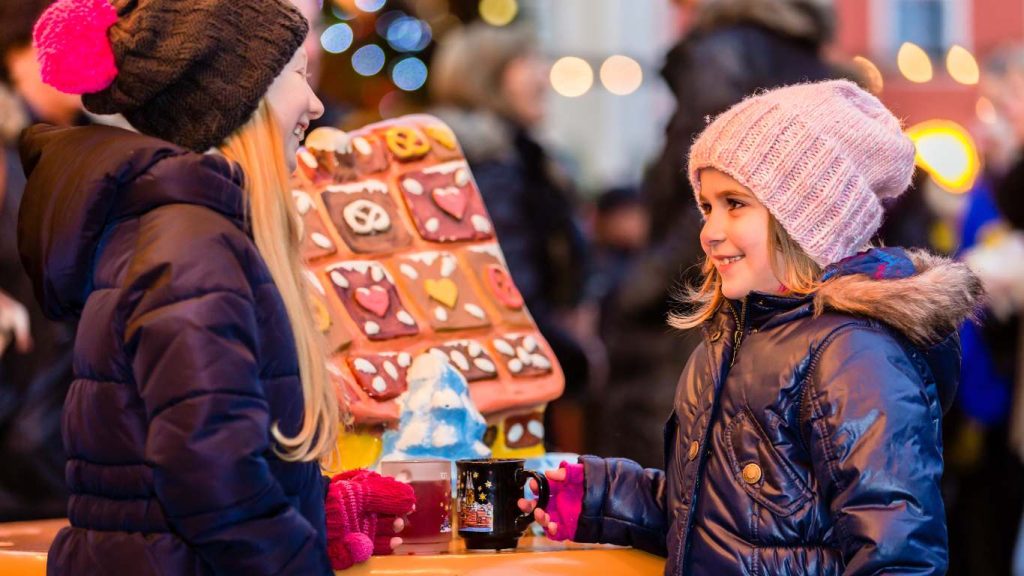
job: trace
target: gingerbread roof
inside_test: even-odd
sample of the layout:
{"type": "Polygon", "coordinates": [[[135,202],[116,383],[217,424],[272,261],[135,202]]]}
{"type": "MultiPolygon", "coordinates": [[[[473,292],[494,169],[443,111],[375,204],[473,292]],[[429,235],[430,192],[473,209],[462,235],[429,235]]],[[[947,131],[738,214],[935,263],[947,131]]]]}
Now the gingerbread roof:
{"type": "Polygon", "coordinates": [[[399,415],[395,400],[406,388],[406,372],[414,355],[427,352],[444,356],[466,377],[474,404],[485,415],[536,407],[559,397],[564,387],[564,376],[548,344],[538,331],[508,271],[483,200],[452,131],[434,116],[414,115],[376,124],[349,133],[324,128],[311,133],[299,155],[293,197],[304,224],[303,250],[318,327],[325,335],[331,351],[330,368],[345,394],[357,423],[396,422],[399,415]]]}

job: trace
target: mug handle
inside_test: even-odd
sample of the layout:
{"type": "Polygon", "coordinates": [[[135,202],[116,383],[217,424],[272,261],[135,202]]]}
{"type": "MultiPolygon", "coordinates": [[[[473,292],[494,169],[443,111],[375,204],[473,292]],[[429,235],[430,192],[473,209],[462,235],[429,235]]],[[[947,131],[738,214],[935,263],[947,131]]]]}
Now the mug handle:
{"type": "MultiPolygon", "coordinates": [[[[546,509],[549,499],[549,487],[547,479],[544,475],[534,471],[518,468],[520,469],[516,469],[515,479],[517,484],[525,488],[528,478],[533,478],[537,482],[539,490],[537,508],[546,509]]],[[[524,531],[534,519],[534,514],[531,512],[520,514],[516,519],[516,529],[520,532],[524,531]]]]}

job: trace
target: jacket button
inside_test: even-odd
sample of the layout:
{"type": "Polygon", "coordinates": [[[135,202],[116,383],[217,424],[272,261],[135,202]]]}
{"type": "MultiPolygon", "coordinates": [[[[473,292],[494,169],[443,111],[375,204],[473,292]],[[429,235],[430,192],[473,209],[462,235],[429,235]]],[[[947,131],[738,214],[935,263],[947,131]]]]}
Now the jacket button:
{"type": "Polygon", "coordinates": [[[692,441],[689,447],[688,453],[687,455],[689,460],[693,460],[697,457],[699,450],[699,445],[697,441],[692,441]]]}
{"type": "Polygon", "coordinates": [[[762,479],[762,469],[757,463],[750,463],[743,467],[741,474],[744,481],[749,484],[756,484],[762,479]]]}

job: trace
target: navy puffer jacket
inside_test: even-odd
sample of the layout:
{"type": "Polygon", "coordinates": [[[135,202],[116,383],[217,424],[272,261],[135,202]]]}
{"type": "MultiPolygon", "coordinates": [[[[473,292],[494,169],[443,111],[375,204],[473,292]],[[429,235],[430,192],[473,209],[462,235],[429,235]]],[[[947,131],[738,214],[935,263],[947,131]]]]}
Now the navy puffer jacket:
{"type": "Polygon", "coordinates": [[[74,379],[64,405],[63,428],[71,526],[61,531],[49,549],[49,574],[331,574],[325,548],[324,485],[317,463],[284,463],[273,454],[270,427],[276,422],[285,434],[294,434],[302,420],[302,398],[294,340],[281,298],[248,232],[240,171],[219,155],[199,155],[153,138],[107,127],[61,129],[37,125],[23,135],[21,156],[29,180],[19,217],[19,248],[38,297],[49,317],[80,319],[74,355],[74,379]]]}
{"type": "Polygon", "coordinates": [[[728,302],[702,327],[703,343],[693,352],[680,380],[672,414],[665,430],[666,470],[643,469],[631,461],[584,456],[586,494],[575,540],[626,544],[667,556],[665,575],[805,575],[944,574],[947,564],[947,536],[940,487],[942,468],[941,416],[953,397],[959,377],[960,352],[955,327],[972,314],[982,288],[965,266],[936,257],[898,250],[872,251],[850,262],[859,271],[882,270],[891,262],[911,273],[881,280],[869,274],[839,274],[812,297],[790,298],[752,294],[740,302],[728,302]]]}

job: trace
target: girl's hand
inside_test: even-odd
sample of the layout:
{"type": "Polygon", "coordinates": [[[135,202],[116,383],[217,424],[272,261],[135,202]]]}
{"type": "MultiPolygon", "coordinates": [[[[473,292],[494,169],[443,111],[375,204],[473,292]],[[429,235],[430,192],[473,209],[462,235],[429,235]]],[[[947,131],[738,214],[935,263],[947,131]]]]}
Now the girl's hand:
{"type": "MultiPolygon", "coordinates": [[[[558,531],[558,523],[551,520],[551,516],[544,510],[536,507],[536,500],[528,500],[525,498],[518,499],[518,505],[521,511],[525,513],[533,512],[535,520],[545,531],[550,536],[554,536],[558,531]]],[[[567,476],[567,471],[564,467],[558,469],[545,471],[545,475],[552,486],[556,483],[561,483],[565,481],[567,476]]],[[[532,492],[536,493],[540,490],[535,480],[531,479],[529,485],[532,492]]]]}

